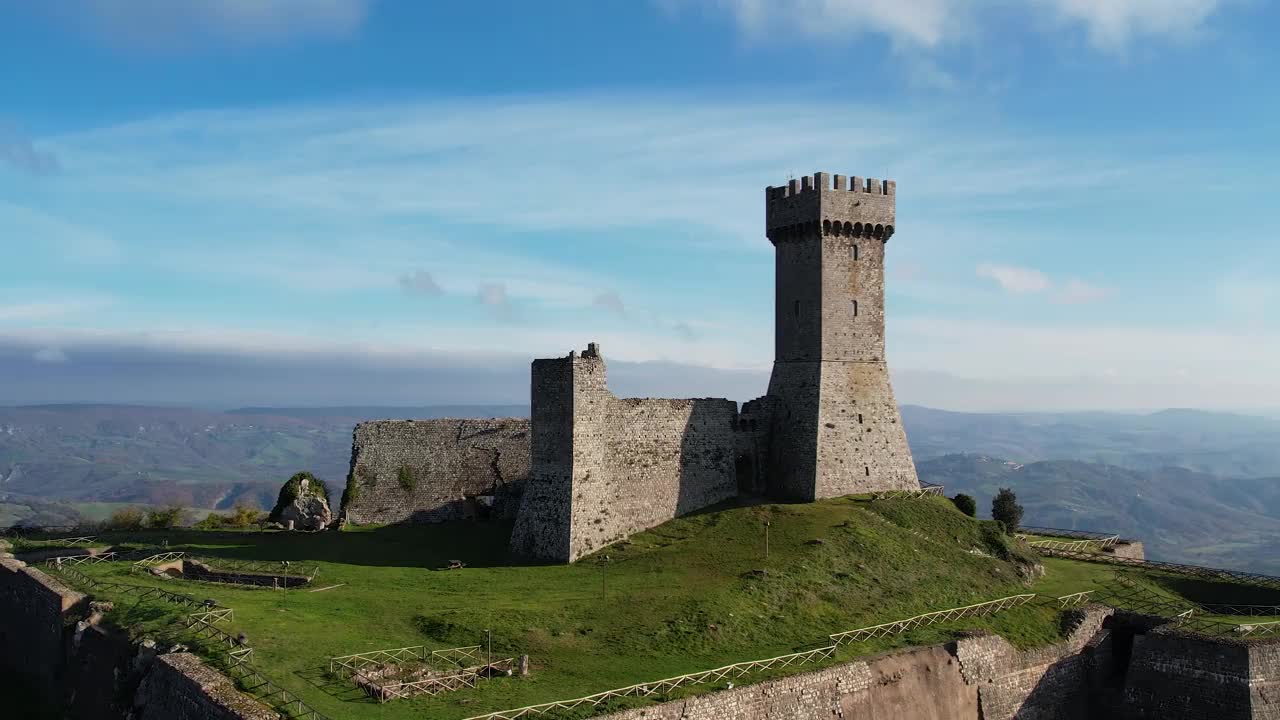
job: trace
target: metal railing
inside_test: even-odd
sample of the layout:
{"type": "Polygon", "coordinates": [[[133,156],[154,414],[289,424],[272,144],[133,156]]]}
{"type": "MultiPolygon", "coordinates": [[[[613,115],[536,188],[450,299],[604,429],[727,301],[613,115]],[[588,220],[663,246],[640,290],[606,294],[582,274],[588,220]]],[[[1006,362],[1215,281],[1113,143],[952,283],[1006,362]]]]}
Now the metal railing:
{"type": "Polygon", "coordinates": [[[832,642],[838,645],[900,634],[915,628],[963,618],[989,615],[1029,603],[1039,596],[1033,593],[1011,596],[967,606],[926,613],[905,619],[833,634],[829,636],[832,642]]]}

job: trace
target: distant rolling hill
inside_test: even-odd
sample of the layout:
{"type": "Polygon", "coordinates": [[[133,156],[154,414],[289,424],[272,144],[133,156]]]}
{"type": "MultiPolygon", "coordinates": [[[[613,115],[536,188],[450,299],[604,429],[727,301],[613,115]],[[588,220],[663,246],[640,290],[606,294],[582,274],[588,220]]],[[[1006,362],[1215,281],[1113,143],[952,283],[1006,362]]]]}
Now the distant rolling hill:
{"type": "MultiPolygon", "coordinates": [[[[902,415],[922,479],[946,485],[949,494],[962,491],[977,495],[985,509],[998,486],[1015,487],[1032,523],[1112,530],[1146,539],[1153,557],[1256,567],[1280,573],[1280,506],[1280,420],[1242,415],[1177,409],[1149,414],[1095,413],[976,414],[906,406],[902,415]]],[[[353,425],[363,420],[450,417],[528,416],[527,405],[481,406],[246,408],[225,411],[110,405],[55,405],[0,408],[0,525],[29,517],[62,518],[89,504],[100,511],[103,503],[176,504],[199,508],[228,508],[241,501],[268,508],[285,478],[305,468],[335,486],[345,481],[353,425]]]]}
{"type": "Polygon", "coordinates": [[[978,498],[980,514],[990,517],[990,500],[1001,487],[1013,488],[1026,511],[1027,524],[1074,529],[1109,531],[1145,540],[1149,558],[1235,567],[1280,575],[1280,478],[1224,478],[1179,468],[1137,470],[1072,460],[1042,461],[1025,465],[989,456],[967,454],[934,458],[917,463],[921,480],[944,485],[949,496],[963,492],[978,498]]]}

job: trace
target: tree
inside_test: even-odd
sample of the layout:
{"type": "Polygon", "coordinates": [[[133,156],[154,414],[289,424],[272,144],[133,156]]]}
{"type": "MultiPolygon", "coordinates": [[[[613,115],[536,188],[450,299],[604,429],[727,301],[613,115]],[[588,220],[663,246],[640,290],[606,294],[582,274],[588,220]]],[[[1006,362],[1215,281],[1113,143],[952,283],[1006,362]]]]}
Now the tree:
{"type": "Polygon", "coordinates": [[[1025,510],[1018,502],[1015,494],[1010,488],[1000,488],[992,503],[992,517],[1003,524],[1007,533],[1012,534],[1018,530],[1025,510]]]}
{"type": "Polygon", "coordinates": [[[972,496],[965,494],[958,494],[951,499],[957,509],[969,517],[976,517],[976,501],[972,496]]]}

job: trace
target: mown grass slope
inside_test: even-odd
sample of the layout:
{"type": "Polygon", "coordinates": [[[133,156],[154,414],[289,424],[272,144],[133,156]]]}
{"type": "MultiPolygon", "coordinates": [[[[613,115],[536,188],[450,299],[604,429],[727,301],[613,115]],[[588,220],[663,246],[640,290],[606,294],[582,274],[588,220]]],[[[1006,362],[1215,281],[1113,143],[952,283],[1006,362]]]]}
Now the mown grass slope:
{"type": "MultiPolygon", "coordinates": [[[[232,632],[244,632],[255,649],[255,666],[332,718],[462,718],[482,712],[580,696],[611,688],[824,645],[831,633],[1028,591],[1034,556],[991,524],[964,517],[945,499],[867,501],[847,498],[810,504],[733,507],[677,519],[569,566],[521,564],[506,554],[510,525],[461,523],[429,526],[369,528],[311,535],[176,531],[161,535],[173,550],[255,560],[288,560],[320,571],[310,589],[283,592],[164,580],[131,572],[124,563],[84,566],[85,571],[209,598],[236,609],[232,632]],[[324,674],[328,656],[422,644],[438,648],[485,643],[489,629],[495,657],[530,654],[534,670],[528,678],[493,680],[471,690],[378,705],[324,674]],[[436,570],[453,558],[468,563],[463,570],[436,570]]],[[[894,646],[941,641],[963,628],[988,627],[1025,646],[1052,642],[1060,637],[1056,611],[1028,606],[993,617],[922,629],[903,636],[843,649],[841,658],[894,646]]],[[[1098,586],[1111,569],[1053,562],[1033,590],[1057,595],[1098,586]]],[[[140,633],[151,632],[177,614],[175,609],[121,598],[118,613],[140,633]]]]}

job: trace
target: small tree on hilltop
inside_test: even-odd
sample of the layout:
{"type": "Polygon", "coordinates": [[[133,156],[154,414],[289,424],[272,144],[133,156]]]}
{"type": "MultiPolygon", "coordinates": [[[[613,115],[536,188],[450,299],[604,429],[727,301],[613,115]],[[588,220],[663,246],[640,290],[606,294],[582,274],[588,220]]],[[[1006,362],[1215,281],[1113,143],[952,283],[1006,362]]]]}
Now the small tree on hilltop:
{"type": "Polygon", "coordinates": [[[965,494],[958,494],[951,499],[957,509],[969,517],[976,517],[976,501],[972,496],[965,494]]]}
{"type": "Polygon", "coordinates": [[[1024,509],[1018,502],[1015,494],[1010,488],[1001,488],[993,500],[992,507],[992,517],[1003,524],[1007,533],[1011,534],[1017,531],[1024,513],[1024,509]]]}

